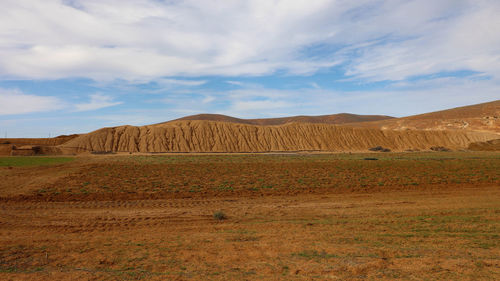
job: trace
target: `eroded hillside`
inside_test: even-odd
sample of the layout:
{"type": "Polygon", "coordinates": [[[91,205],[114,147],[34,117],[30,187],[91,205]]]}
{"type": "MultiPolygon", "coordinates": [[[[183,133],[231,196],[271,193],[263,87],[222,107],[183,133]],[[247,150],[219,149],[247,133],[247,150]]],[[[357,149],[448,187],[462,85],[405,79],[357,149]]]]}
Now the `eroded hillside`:
{"type": "Polygon", "coordinates": [[[388,130],[449,130],[476,131],[500,133],[500,100],[481,104],[462,107],[441,111],[400,118],[370,122],[354,123],[347,124],[351,126],[373,128],[388,130]]]}
{"type": "Polygon", "coordinates": [[[138,127],[132,126],[124,126],[109,128],[104,128],[78,137],[60,146],[61,149],[72,150],[79,152],[92,151],[156,152],[262,152],[285,151],[364,151],[375,146],[382,146],[395,151],[414,150],[427,150],[433,146],[442,146],[454,149],[463,149],[473,142],[487,141],[498,137],[494,134],[488,133],[441,131],[388,131],[366,128],[345,127],[326,124],[296,123],[291,123],[279,126],[261,126],[208,121],[178,121],[156,125],[138,127]]]}

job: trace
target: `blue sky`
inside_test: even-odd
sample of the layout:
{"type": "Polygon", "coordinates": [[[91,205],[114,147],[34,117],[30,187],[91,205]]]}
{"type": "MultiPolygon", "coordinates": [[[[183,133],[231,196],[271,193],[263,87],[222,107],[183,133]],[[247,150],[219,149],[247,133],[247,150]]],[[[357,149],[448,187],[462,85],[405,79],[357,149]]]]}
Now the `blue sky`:
{"type": "Polygon", "coordinates": [[[500,99],[500,1],[492,0],[418,0],[358,0],[217,1],[109,0],[2,0],[0,12],[0,137],[42,137],[87,132],[106,126],[151,124],[199,113],[217,113],[246,118],[331,114],[343,112],[403,116],[500,99]]]}

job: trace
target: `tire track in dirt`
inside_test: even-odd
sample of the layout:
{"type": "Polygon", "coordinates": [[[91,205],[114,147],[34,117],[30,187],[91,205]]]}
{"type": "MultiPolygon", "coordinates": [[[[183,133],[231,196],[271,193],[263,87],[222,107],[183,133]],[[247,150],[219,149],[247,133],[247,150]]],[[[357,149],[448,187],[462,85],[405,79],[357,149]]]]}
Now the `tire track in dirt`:
{"type": "Polygon", "coordinates": [[[243,207],[252,203],[229,199],[209,199],[207,200],[168,200],[115,201],[55,202],[18,202],[0,203],[0,227],[5,230],[12,229],[25,229],[35,233],[53,232],[60,233],[103,232],[117,230],[124,231],[154,227],[165,227],[175,225],[190,226],[214,222],[212,215],[214,211],[223,208],[243,207]]]}
{"type": "MultiPolygon", "coordinates": [[[[22,216],[12,216],[12,214],[2,214],[3,219],[0,222],[0,226],[5,230],[10,228],[23,229],[28,229],[33,232],[54,232],[58,233],[93,232],[97,231],[99,232],[115,230],[129,230],[141,228],[156,227],[162,227],[172,225],[190,225],[214,221],[210,213],[202,214],[185,211],[178,211],[177,209],[160,212],[154,212],[148,208],[133,209],[133,211],[138,211],[141,213],[131,215],[130,211],[120,215],[119,209],[105,216],[100,215],[103,211],[102,209],[86,208],[79,212],[77,211],[70,215],[65,215],[60,212],[54,212],[48,211],[39,213],[37,209],[31,209],[31,211],[24,211],[22,216]],[[99,214],[95,215],[96,211],[99,214]]],[[[23,209],[18,208],[12,211],[18,212],[23,209]]],[[[65,211],[71,211],[71,209],[61,209],[65,211]]]]}
{"type": "Polygon", "coordinates": [[[12,202],[0,203],[0,210],[17,210],[21,211],[26,210],[39,210],[62,209],[88,209],[92,208],[97,209],[112,209],[123,208],[127,209],[134,208],[180,208],[206,206],[217,204],[233,205],[238,204],[251,204],[248,202],[239,202],[233,199],[206,199],[202,200],[196,199],[192,200],[186,199],[177,199],[175,200],[158,200],[108,201],[84,201],[80,202],[76,201],[60,202],[28,201],[21,204],[18,202],[12,202]]]}

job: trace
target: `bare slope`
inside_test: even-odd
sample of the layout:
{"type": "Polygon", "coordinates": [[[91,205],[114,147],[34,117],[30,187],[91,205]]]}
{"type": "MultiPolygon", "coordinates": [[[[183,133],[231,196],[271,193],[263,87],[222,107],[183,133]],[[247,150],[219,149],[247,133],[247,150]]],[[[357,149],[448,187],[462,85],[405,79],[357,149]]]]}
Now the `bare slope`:
{"type": "Polygon", "coordinates": [[[462,107],[455,108],[447,110],[417,115],[407,117],[371,122],[358,123],[348,124],[353,126],[362,127],[396,130],[455,130],[478,131],[500,133],[500,100],[497,101],[462,107]]]}
{"type": "Polygon", "coordinates": [[[10,155],[14,146],[18,148],[22,147],[35,146],[39,146],[43,147],[54,146],[60,145],[72,139],[77,137],[79,135],[63,135],[58,137],[50,138],[0,138],[0,155],[10,155]]]}
{"type": "Polygon", "coordinates": [[[395,117],[380,115],[360,115],[345,113],[316,116],[297,116],[277,118],[251,119],[242,119],[224,115],[216,114],[201,114],[184,117],[173,121],[188,120],[197,120],[216,121],[255,125],[281,125],[294,122],[309,123],[343,124],[345,123],[362,122],[385,120],[394,118],[395,117]]]}
{"type": "Polygon", "coordinates": [[[76,138],[60,146],[63,150],[90,151],[161,152],[261,152],[284,151],[365,151],[369,148],[376,146],[382,146],[397,151],[401,151],[409,149],[428,149],[433,146],[443,146],[453,149],[467,148],[470,143],[485,141],[497,138],[495,134],[487,133],[439,131],[386,131],[368,128],[358,128],[338,126],[327,124],[293,123],[277,126],[261,126],[223,122],[205,121],[177,121],[162,124],[138,127],[132,126],[124,126],[109,128],[104,128],[76,138]]]}
{"type": "Polygon", "coordinates": [[[494,139],[496,140],[492,140],[484,142],[475,142],[470,144],[468,148],[469,150],[478,151],[500,151],[500,139],[494,139]]]}

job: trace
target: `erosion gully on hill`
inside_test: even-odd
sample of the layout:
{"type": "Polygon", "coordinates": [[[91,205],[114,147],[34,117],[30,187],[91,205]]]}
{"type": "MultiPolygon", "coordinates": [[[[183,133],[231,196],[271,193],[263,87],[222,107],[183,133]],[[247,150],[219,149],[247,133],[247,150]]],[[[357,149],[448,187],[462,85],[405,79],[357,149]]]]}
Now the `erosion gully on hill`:
{"type": "Polygon", "coordinates": [[[152,152],[261,152],[284,151],[367,151],[370,147],[381,146],[397,151],[412,150],[427,150],[433,146],[439,146],[448,147],[455,150],[467,148],[470,143],[487,141],[498,138],[497,134],[484,132],[430,131],[387,131],[376,129],[345,127],[326,124],[292,123],[279,126],[259,126],[224,122],[202,121],[178,121],[157,125],[137,127],[133,126],[125,126],[101,129],[97,131],[77,137],[63,144],[58,148],[62,151],[84,152],[93,151],[152,152]]]}
{"type": "Polygon", "coordinates": [[[199,114],[161,123],[145,126],[123,126],[104,128],[85,134],[45,139],[0,139],[0,155],[50,155],[118,152],[135,153],[186,152],[213,152],[228,153],[257,152],[261,153],[274,152],[320,151],[325,152],[365,152],[374,147],[380,146],[393,151],[427,151],[434,147],[441,147],[453,150],[498,150],[497,142],[500,138],[500,100],[486,103],[401,118],[394,118],[387,116],[340,114],[317,116],[301,116],[261,119],[242,119],[216,114],[199,114]]]}

